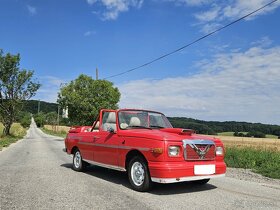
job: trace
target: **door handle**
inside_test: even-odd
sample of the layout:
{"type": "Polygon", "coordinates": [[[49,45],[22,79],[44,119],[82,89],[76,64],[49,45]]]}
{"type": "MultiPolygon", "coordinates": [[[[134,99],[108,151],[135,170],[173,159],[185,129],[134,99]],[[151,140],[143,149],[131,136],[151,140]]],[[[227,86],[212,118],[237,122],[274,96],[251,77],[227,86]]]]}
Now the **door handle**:
{"type": "Polygon", "coordinates": [[[101,138],[97,136],[94,136],[93,139],[94,142],[98,140],[99,139],[101,138]]]}

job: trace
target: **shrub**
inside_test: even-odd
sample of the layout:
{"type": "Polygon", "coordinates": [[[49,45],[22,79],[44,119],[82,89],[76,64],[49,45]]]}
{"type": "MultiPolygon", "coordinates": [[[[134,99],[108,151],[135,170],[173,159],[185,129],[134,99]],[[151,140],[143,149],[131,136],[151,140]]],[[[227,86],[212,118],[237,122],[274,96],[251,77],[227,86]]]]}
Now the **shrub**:
{"type": "Polygon", "coordinates": [[[240,168],[251,169],[256,172],[268,177],[280,179],[280,153],[276,151],[266,150],[260,150],[252,148],[245,148],[229,147],[228,149],[227,147],[225,161],[228,167],[240,168]]]}
{"type": "Polygon", "coordinates": [[[25,128],[29,127],[31,123],[31,115],[25,115],[24,117],[19,120],[20,124],[25,128]]]}

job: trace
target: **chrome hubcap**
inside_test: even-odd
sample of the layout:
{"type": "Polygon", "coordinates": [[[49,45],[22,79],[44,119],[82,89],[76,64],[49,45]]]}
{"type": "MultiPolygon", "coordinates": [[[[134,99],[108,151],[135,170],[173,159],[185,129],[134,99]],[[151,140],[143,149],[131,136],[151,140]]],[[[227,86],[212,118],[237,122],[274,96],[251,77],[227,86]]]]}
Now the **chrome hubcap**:
{"type": "Polygon", "coordinates": [[[74,161],[75,168],[79,168],[81,163],[81,156],[79,151],[78,150],[75,154],[74,161]]]}
{"type": "Polygon", "coordinates": [[[139,186],[143,184],[145,176],[145,173],[143,165],[139,162],[135,162],[135,164],[134,162],[131,168],[131,176],[133,183],[137,186],[139,186]]]}

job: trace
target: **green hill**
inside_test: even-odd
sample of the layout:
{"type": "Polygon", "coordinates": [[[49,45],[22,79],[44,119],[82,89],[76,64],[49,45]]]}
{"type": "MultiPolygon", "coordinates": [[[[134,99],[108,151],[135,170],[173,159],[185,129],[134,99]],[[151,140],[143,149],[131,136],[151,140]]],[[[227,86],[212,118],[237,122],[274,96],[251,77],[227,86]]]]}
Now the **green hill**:
{"type": "Polygon", "coordinates": [[[260,132],[265,134],[269,134],[273,135],[280,136],[280,126],[276,125],[271,125],[259,123],[238,122],[232,121],[219,122],[217,121],[206,121],[189,118],[181,117],[169,117],[168,119],[174,127],[187,128],[196,130],[198,133],[205,134],[215,134],[225,132],[260,132]]]}
{"type": "Polygon", "coordinates": [[[46,101],[31,100],[27,100],[23,102],[23,107],[22,111],[24,112],[28,112],[34,114],[38,113],[38,105],[40,108],[39,107],[40,112],[48,113],[51,112],[57,112],[58,106],[58,104],[54,103],[44,102],[46,101]]]}

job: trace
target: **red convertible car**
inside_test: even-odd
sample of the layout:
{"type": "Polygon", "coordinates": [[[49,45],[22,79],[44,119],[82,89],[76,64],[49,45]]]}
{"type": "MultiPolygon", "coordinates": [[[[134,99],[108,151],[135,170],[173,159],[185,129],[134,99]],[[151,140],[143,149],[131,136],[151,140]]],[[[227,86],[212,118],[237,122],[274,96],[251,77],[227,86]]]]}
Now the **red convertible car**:
{"type": "Polygon", "coordinates": [[[139,191],[148,191],[151,187],[153,182],[164,183],[171,183],[187,181],[193,181],[200,184],[205,184],[212,178],[224,177],[226,170],[226,166],[224,162],[224,147],[222,143],[219,139],[196,134],[193,130],[178,128],[173,128],[167,118],[161,113],[153,111],[131,109],[109,110],[101,110],[98,118],[93,124],[93,126],[83,126],[71,128],[65,140],[65,151],[69,154],[73,154],[73,169],[77,171],[82,171],[87,165],[92,164],[121,171],[126,171],[128,175],[129,181],[133,189],[139,191]]]}

